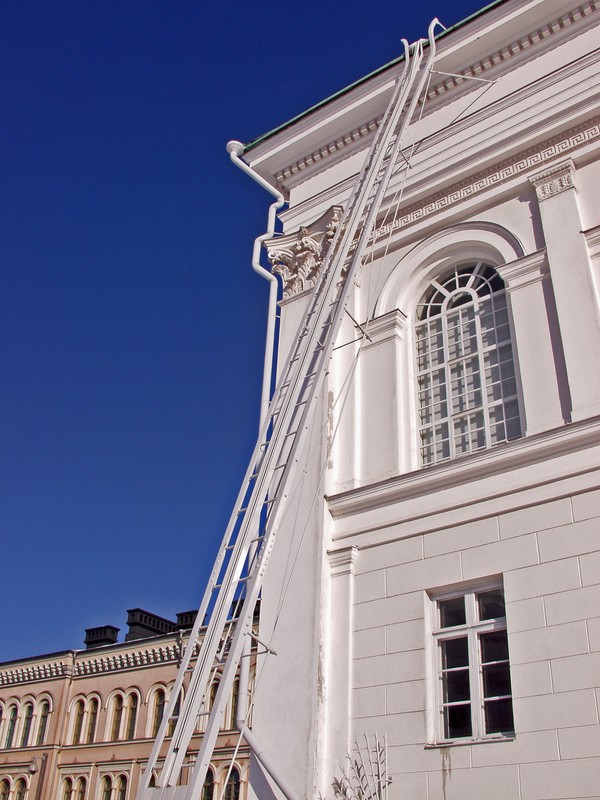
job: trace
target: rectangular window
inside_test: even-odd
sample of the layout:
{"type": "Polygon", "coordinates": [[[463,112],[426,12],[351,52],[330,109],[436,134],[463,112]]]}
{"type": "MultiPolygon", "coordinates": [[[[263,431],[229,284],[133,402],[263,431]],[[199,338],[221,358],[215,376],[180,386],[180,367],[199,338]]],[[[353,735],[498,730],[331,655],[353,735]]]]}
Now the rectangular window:
{"type": "Polygon", "coordinates": [[[501,583],[494,584],[432,596],[432,628],[435,659],[436,711],[436,741],[443,742],[465,739],[484,740],[514,735],[510,671],[504,595],[501,583]]]}

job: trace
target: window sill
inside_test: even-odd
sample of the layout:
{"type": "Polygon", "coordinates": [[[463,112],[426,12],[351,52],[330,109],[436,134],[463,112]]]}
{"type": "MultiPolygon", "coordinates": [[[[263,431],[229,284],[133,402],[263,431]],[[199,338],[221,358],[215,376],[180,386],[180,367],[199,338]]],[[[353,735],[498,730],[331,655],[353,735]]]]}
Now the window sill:
{"type": "Polygon", "coordinates": [[[450,740],[433,743],[429,743],[425,744],[424,749],[439,749],[449,747],[453,747],[477,745],[504,742],[511,742],[516,740],[516,734],[503,736],[475,739],[464,739],[450,740]]]}

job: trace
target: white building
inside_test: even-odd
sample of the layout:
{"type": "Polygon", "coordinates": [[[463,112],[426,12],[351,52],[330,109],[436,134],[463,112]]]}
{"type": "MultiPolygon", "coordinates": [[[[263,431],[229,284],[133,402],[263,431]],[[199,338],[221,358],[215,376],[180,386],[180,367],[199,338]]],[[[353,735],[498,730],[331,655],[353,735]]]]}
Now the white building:
{"type": "MultiPolygon", "coordinates": [[[[442,36],[420,120],[413,125],[414,148],[404,150],[411,169],[400,169],[377,221],[375,239],[351,296],[351,315],[345,319],[284,528],[280,532],[263,591],[260,637],[278,653],[264,661],[255,696],[253,733],[299,798],[327,797],[345,754],[364,733],[388,738],[389,797],[422,800],[600,798],[600,314],[598,288],[600,229],[599,1],[592,0],[499,0],[442,36]]],[[[349,194],[402,64],[388,66],[249,145],[243,156],[255,171],[284,192],[290,204],[281,215],[285,234],[267,242],[271,261],[284,279],[279,359],[285,358],[332,228],[349,194]]],[[[262,800],[272,796],[256,764],[253,791],[262,800]]]]}

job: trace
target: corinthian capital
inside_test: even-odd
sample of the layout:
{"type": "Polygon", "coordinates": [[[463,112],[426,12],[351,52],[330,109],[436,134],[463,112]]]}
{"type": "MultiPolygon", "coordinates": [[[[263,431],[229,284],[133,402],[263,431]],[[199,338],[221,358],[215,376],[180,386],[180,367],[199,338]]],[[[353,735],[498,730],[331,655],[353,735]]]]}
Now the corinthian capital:
{"type": "Polygon", "coordinates": [[[340,206],[334,206],[309,226],[300,228],[297,232],[279,237],[275,237],[265,242],[273,272],[281,276],[283,283],[283,296],[285,300],[314,286],[343,211],[340,206]]]}

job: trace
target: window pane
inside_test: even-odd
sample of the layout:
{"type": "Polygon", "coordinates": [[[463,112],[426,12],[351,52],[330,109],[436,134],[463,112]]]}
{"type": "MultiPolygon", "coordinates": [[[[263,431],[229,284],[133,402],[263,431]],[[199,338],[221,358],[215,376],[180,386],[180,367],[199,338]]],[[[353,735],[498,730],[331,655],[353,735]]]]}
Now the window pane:
{"type": "Polygon", "coordinates": [[[470,704],[446,707],[444,711],[444,732],[445,738],[451,739],[465,737],[470,737],[472,734],[472,729],[470,708],[470,704]]]}
{"type": "Polygon", "coordinates": [[[470,700],[470,694],[469,673],[468,669],[464,669],[455,671],[444,673],[444,703],[454,703],[466,700],[470,700]]]}
{"type": "Polygon", "coordinates": [[[490,701],[485,704],[485,717],[486,733],[510,733],[514,731],[514,726],[512,706],[512,702],[510,698],[507,699],[490,701]]]}
{"type": "Polygon", "coordinates": [[[442,663],[443,669],[450,669],[464,666],[468,666],[468,649],[467,636],[459,638],[443,641],[441,642],[442,654],[442,663]]]}
{"type": "Polygon", "coordinates": [[[508,662],[491,665],[484,665],[482,670],[484,698],[511,695],[510,669],[508,662]]]}
{"type": "Polygon", "coordinates": [[[464,625],[466,622],[464,595],[460,597],[439,601],[438,605],[440,612],[440,626],[443,628],[459,625],[464,625]]]}
{"type": "Polygon", "coordinates": [[[481,652],[481,659],[482,663],[505,660],[508,660],[508,651],[507,634],[506,630],[501,630],[480,634],[481,652]]]}
{"type": "Polygon", "coordinates": [[[490,591],[482,592],[477,594],[477,601],[479,616],[479,620],[487,620],[506,617],[504,596],[501,589],[495,589],[490,591]]]}

